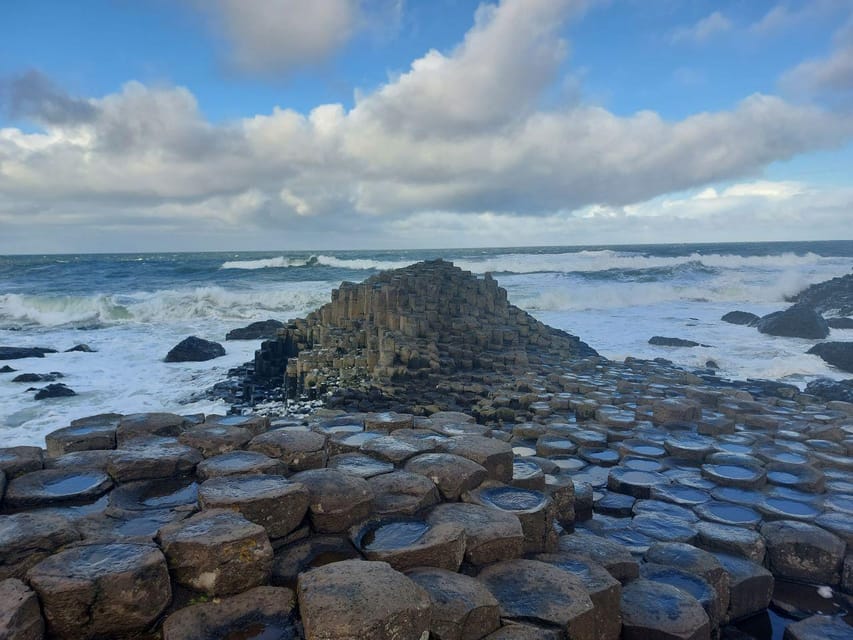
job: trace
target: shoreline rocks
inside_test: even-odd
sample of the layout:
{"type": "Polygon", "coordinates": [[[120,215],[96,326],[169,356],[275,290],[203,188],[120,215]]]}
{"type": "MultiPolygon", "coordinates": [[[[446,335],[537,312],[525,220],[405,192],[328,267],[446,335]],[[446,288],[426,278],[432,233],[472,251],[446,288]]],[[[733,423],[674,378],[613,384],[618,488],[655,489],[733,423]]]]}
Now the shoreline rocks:
{"type": "Polygon", "coordinates": [[[202,339],[195,336],[190,336],[179,343],[169,351],[164,360],[171,363],[180,362],[197,362],[210,360],[225,355],[225,349],[218,343],[202,339]]]}

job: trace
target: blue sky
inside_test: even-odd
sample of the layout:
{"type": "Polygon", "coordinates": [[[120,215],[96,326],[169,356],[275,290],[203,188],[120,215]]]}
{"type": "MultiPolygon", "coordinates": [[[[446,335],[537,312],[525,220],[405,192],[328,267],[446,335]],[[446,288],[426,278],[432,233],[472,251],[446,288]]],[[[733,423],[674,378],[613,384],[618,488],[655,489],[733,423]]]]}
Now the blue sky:
{"type": "Polygon", "coordinates": [[[847,0],[690,1],[668,0],[504,0],[493,4],[456,0],[5,0],[0,7],[0,252],[409,247],[850,238],[853,227],[853,4],[847,0]]]}

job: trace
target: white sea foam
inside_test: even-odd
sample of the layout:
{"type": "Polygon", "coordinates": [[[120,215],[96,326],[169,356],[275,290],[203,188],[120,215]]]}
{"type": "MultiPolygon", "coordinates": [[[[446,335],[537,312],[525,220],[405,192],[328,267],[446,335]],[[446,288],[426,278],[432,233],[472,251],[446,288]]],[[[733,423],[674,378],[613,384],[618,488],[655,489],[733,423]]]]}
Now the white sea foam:
{"type": "Polygon", "coordinates": [[[219,268],[224,269],[232,269],[253,270],[269,268],[279,268],[302,267],[312,263],[315,259],[313,256],[309,258],[298,258],[282,256],[274,258],[239,261],[227,261],[219,268]]]}
{"type": "Polygon", "coordinates": [[[325,303],[333,284],[326,282],[303,282],[299,283],[278,283],[273,287],[250,290],[235,290],[212,286],[117,295],[96,294],[89,296],[38,296],[15,294],[0,295],[0,328],[27,326],[60,327],[70,325],[108,325],[124,323],[149,323],[204,318],[248,320],[270,315],[290,317],[325,303]]]}

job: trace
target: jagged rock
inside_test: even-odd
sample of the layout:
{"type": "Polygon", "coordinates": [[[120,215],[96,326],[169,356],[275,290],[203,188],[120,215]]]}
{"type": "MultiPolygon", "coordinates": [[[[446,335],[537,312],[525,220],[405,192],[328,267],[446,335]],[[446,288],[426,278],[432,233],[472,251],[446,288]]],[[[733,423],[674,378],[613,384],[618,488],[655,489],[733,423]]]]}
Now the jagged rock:
{"type": "Polygon", "coordinates": [[[307,640],[413,640],[426,637],[430,626],[431,602],[428,593],[414,582],[383,562],[343,561],[326,565],[301,574],[298,581],[298,601],[307,640]]]}
{"type": "Polygon", "coordinates": [[[278,587],[260,586],[237,595],[189,606],[172,613],[163,623],[163,640],[194,640],[212,638],[274,638],[278,640],[298,640],[300,636],[294,614],[295,594],[290,589],[278,587]]]}
{"type": "Polygon", "coordinates": [[[231,595],[266,583],[270,575],[273,558],[273,551],[264,528],[251,522],[236,512],[218,509],[201,512],[181,522],[167,525],[158,532],[157,539],[167,559],[172,576],[180,584],[212,596],[231,595]]]}
{"type": "Polygon", "coordinates": [[[534,560],[509,560],[489,565],[479,573],[478,578],[496,598],[500,605],[502,618],[532,622],[563,629],[568,637],[580,640],[593,640],[597,634],[594,606],[582,582],[576,575],[557,566],[534,560]]]}
{"type": "Polygon", "coordinates": [[[243,340],[272,339],[276,337],[278,330],[284,328],[285,324],[280,321],[273,319],[254,322],[246,326],[229,331],[226,335],[225,340],[243,340]]]}
{"type": "Polygon", "coordinates": [[[648,340],[649,344],[658,346],[681,347],[696,347],[701,346],[706,347],[709,345],[704,345],[694,341],[670,337],[654,336],[648,340]]]}
{"type": "Polygon", "coordinates": [[[225,349],[218,343],[202,339],[195,336],[190,336],[179,343],[169,351],[165,358],[165,362],[194,362],[210,360],[225,355],[225,349]]]}
{"type": "Polygon", "coordinates": [[[45,354],[58,353],[55,349],[35,347],[34,348],[24,347],[10,347],[0,346],[0,360],[7,360],[20,359],[32,357],[43,358],[45,354]]]}
{"type": "Polygon", "coordinates": [[[7,640],[42,640],[44,633],[44,624],[38,599],[35,593],[22,582],[16,579],[8,579],[0,581],[0,638],[7,640]]]}
{"type": "Polygon", "coordinates": [[[672,586],[639,578],[622,588],[621,610],[623,625],[622,639],[627,640],[708,640],[710,636],[710,625],[707,615],[698,601],[686,592],[672,586]]]}
{"type": "Polygon", "coordinates": [[[52,383],[37,391],[34,397],[35,400],[40,400],[53,398],[68,397],[77,395],[74,390],[61,383],[52,383]]]}
{"type": "Polygon", "coordinates": [[[760,317],[753,313],[736,310],[729,312],[722,316],[721,320],[728,323],[739,325],[752,325],[758,321],[760,317]]]}
{"type": "Polygon", "coordinates": [[[778,336],[793,337],[811,339],[822,339],[827,337],[829,333],[829,327],[824,319],[814,308],[801,304],[797,304],[785,310],[772,313],[764,316],[757,321],[755,325],[761,333],[778,336]]]}
{"type": "Polygon", "coordinates": [[[21,579],[28,569],[63,546],[80,539],[80,534],[66,518],[56,515],[44,513],[21,513],[10,515],[0,515],[0,580],[12,577],[21,579]]]}
{"type": "Polygon", "coordinates": [[[838,585],[840,581],[842,564],[846,546],[845,542],[833,534],[817,526],[807,523],[788,520],[763,523],[761,533],[766,542],[769,565],[775,576],[818,584],[838,585]]]}
{"type": "Polygon", "coordinates": [[[836,381],[825,378],[821,378],[810,382],[806,385],[805,393],[818,397],[826,401],[837,401],[853,403],[853,379],[836,381]]]}
{"type": "Polygon", "coordinates": [[[11,373],[17,371],[17,370],[7,365],[2,366],[4,367],[0,367],[0,373],[11,373]]]}
{"type": "Polygon", "coordinates": [[[817,355],[827,363],[841,370],[853,373],[853,342],[824,342],[814,346],[807,351],[807,353],[817,355]]]}
{"type": "Polygon", "coordinates": [[[821,313],[827,313],[831,312],[835,315],[848,316],[853,314],[853,274],[838,277],[810,286],[793,297],[788,301],[806,304],[814,308],[821,313]]]}
{"type": "Polygon", "coordinates": [[[27,579],[38,594],[43,607],[49,633],[54,637],[70,640],[99,637],[115,637],[127,632],[145,629],[155,621],[169,604],[171,597],[169,575],[164,556],[155,546],[123,543],[87,545],[69,549],[49,557],[29,570],[27,579]]]}

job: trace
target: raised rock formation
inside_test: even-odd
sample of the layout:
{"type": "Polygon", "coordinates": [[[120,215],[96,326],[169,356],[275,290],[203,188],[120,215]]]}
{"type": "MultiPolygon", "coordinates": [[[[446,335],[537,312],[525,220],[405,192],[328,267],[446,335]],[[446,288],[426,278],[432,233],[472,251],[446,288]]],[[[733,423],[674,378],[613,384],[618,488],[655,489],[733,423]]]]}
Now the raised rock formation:
{"type": "Polygon", "coordinates": [[[225,355],[225,349],[218,343],[202,339],[195,336],[190,336],[182,341],[170,350],[165,358],[165,362],[190,362],[205,361],[225,355]]]}
{"type": "Polygon", "coordinates": [[[831,279],[811,286],[800,292],[790,299],[791,302],[800,303],[810,306],[820,313],[833,316],[848,316],[853,315],[853,273],[844,276],[831,279]]]}
{"type": "Polygon", "coordinates": [[[290,397],[326,387],[361,388],[386,385],[390,383],[473,371],[501,373],[523,371],[530,365],[573,357],[596,356],[596,352],[576,337],[543,324],[519,308],[508,303],[506,293],[488,273],[482,280],[446,261],[434,260],[379,274],[360,284],[344,283],[332,293],[332,301],[304,318],[290,322],[275,341],[265,342],[255,358],[255,374],[260,377],[285,376],[290,397]]]}
{"type": "Polygon", "coordinates": [[[829,327],[821,315],[813,308],[805,304],[799,303],[783,311],[774,312],[759,319],[755,324],[759,332],[771,335],[812,339],[822,339],[827,337],[829,333],[829,327]]]}

